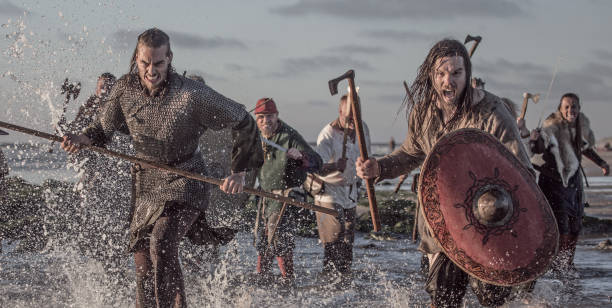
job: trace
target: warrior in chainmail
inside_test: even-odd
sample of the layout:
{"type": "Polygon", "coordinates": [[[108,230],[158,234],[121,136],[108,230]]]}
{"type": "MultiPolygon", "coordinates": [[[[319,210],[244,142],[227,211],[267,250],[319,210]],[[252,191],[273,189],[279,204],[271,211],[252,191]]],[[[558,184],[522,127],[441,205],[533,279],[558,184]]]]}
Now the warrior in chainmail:
{"type": "MultiPolygon", "coordinates": [[[[204,84],[183,77],[175,73],[171,65],[172,57],[169,37],[161,30],[152,28],[139,35],[130,66],[130,72],[119,79],[113,88],[99,118],[86,129],[82,135],[67,135],[61,147],[70,152],[76,152],[81,144],[105,145],[116,130],[131,135],[137,157],[161,163],[190,172],[207,174],[204,161],[198,150],[198,139],[208,127],[217,130],[230,126],[234,142],[232,153],[232,174],[225,178],[220,188],[227,193],[239,193],[243,190],[245,171],[261,166],[263,159],[256,123],[243,106],[223,96],[204,84]]],[[[178,256],[178,244],[207,207],[206,191],[210,189],[209,185],[161,170],[136,165],[134,175],[134,197],[130,233],[130,249],[134,254],[137,282],[136,307],[184,307],[186,303],[183,279],[178,256]]]]}

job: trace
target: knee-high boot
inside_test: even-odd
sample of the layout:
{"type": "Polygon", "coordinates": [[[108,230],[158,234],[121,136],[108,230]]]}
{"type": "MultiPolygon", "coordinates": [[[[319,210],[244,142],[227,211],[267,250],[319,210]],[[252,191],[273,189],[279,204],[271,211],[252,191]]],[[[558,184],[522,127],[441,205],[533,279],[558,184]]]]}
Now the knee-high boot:
{"type": "Polygon", "coordinates": [[[288,279],[292,279],[294,278],[294,274],[293,257],[292,253],[289,253],[283,256],[278,256],[276,257],[281,275],[284,278],[288,279]]]}
{"type": "Polygon", "coordinates": [[[269,273],[271,267],[272,261],[273,260],[271,256],[262,255],[258,255],[257,259],[256,272],[259,274],[265,274],[269,273]]]}
{"type": "Polygon", "coordinates": [[[567,250],[567,254],[568,258],[567,259],[567,263],[568,269],[572,270],[576,270],[574,263],[574,260],[577,243],[578,239],[578,235],[569,235],[568,237],[567,250]]]}

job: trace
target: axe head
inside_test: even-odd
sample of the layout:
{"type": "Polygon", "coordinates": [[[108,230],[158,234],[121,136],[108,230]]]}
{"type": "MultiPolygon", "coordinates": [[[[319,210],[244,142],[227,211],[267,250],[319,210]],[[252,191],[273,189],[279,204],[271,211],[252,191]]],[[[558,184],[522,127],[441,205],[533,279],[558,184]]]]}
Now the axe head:
{"type": "Polygon", "coordinates": [[[523,92],[523,97],[528,100],[529,99],[531,98],[533,102],[537,104],[540,98],[540,94],[533,94],[525,92],[524,94],[523,92]]]}
{"type": "Polygon", "coordinates": [[[465,39],[464,44],[466,44],[471,41],[476,41],[478,43],[482,40],[481,36],[472,36],[468,34],[465,39]]]}
{"type": "Polygon", "coordinates": [[[340,76],[334,79],[328,81],[328,84],[330,92],[332,96],[338,93],[338,83],[343,80],[349,78],[354,79],[354,71],[352,70],[348,70],[347,72],[340,76]]]}

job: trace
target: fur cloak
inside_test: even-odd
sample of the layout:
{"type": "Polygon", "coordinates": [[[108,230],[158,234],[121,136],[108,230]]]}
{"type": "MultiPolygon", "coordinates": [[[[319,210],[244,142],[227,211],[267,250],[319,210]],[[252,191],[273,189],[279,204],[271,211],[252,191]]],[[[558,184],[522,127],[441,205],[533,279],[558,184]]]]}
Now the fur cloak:
{"type": "MultiPolygon", "coordinates": [[[[567,187],[569,179],[579,170],[581,160],[574,150],[573,146],[573,142],[576,132],[562,116],[560,112],[556,111],[549,116],[544,122],[541,132],[542,137],[546,147],[553,155],[555,159],[558,173],[561,177],[564,187],[567,187]]],[[[590,126],[590,122],[584,114],[580,112],[579,119],[583,142],[580,151],[583,151],[592,147],[595,145],[595,138],[590,126]]]]}

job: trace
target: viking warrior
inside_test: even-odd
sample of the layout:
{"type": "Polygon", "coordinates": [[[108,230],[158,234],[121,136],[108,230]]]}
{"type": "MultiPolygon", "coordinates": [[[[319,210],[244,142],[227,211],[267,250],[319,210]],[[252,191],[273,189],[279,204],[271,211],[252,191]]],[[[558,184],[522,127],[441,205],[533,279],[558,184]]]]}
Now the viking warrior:
{"type": "Polygon", "coordinates": [[[560,273],[576,273],[575,267],[573,262],[578,236],[581,230],[585,199],[582,176],[580,172],[582,155],[587,157],[600,167],[605,176],[609,175],[610,167],[594,150],[595,138],[588,119],[580,110],[580,102],[578,96],[573,93],[567,93],[562,96],[556,112],[547,117],[541,130],[533,130],[530,141],[531,151],[536,154],[541,154],[544,164],[540,166],[535,166],[540,173],[538,184],[546,196],[554,212],[560,233],[559,244],[559,253],[553,268],[560,273]]]}
{"type": "Polygon", "coordinates": [[[68,126],[68,130],[72,133],[78,133],[88,126],[96,118],[100,111],[105,99],[108,95],[113,86],[116,81],[116,77],[112,74],[107,72],[99,76],[96,85],[96,90],[94,94],[90,96],[82,106],[80,106],[75,118],[68,126]]]}
{"type": "MultiPolygon", "coordinates": [[[[259,172],[257,178],[262,189],[301,200],[305,200],[305,194],[301,187],[306,177],[308,172],[318,171],[322,164],[321,157],[315,152],[298,132],[283,121],[278,118],[278,111],[275,103],[272,98],[263,98],[257,101],[255,109],[256,122],[262,136],[261,146],[264,152],[264,163],[259,172]]],[[[256,238],[256,246],[258,254],[256,271],[262,282],[267,281],[270,277],[270,270],[274,257],[276,257],[284,283],[292,283],[294,277],[293,252],[295,245],[296,220],[299,219],[299,212],[278,201],[270,200],[264,198],[258,207],[258,217],[255,228],[256,238]]]]}
{"type": "MultiPolygon", "coordinates": [[[[153,28],[140,34],[131,60],[129,73],[121,77],[113,87],[99,117],[79,135],[66,135],[61,147],[72,153],[78,151],[81,144],[92,144],[102,146],[108,142],[115,130],[131,136],[136,155],[140,158],[161,163],[190,172],[207,174],[203,159],[198,150],[198,139],[207,128],[218,129],[229,127],[233,129],[234,145],[232,152],[232,174],[225,179],[220,187],[226,193],[240,193],[243,189],[245,171],[262,165],[262,157],[256,125],[243,106],[223,96],[204,84],[183,77],[176,73],[171,64],[173,56],[168,35],[159,29],[153,28]]],[[[183,278],[178,257],[178,244],[187,233],[194,233],[192,227],[207,207],[206,191],[214,188],[196,181],[158,169],[135,165],[133,204],[130,232],[130,249],[134,254],[137,288],[136,307],[185,307],[186,303],[183,278]]],[[[200,223],[196,231],[200,230],[204,224],[200,223]]]]}
{"type": "MultiPolygon", "coordinates": [[[[107,270],[118,274],[127,263],[123,259],[124,250],[120,244],[124,240],[128,230],[127,221],[129,216],[131,184],[130,173],[130,163],[125,161],[91,152],[81,152],[69,158],[81,175],[76,187],[81,197],[82,206],[77,209],[81,212],[75,214],[80,219],[79,226],[75,227],[81,235],[77,240],[79,247],[84,254],[102,262],[107,270]]],[[[117,81],[112,73],[103,73],[98,77],[95,91],[80,108],[74,120],[67,124],[68,131],[75,134],[81,132],[91,124],[100,113],[113,85],[117,81]]],[[[132,154],[130,138],[124,134],[114,134],[106,147],[112,150],[128,154],[132,154]]]]}
{"type": "MultiPolygon", "coordinates": [[[[358,183],[360,179],[356,176],[355,163],[360,154],[356,139],[350,100],[352,96],[343,95],[338,108],[339,117],[325,126],[319,133],[316,150],[321,157],[324,163],[319,173],[318,179],[322,181],[324,188],[315,197],[315,204],[333,209],[341,213],[337,218],[327,215],[316,214],[319,237],[324,247],[323,276],[332,278],[338,274],[349,277],[351,271],[356,214],[356,206],[358,198],[358,183]]],[[[368,127],[363,122],[364,132],[368,152],[370,152],[370,140],[368,127]]]]}
{"type": "MultiPolygon", "coordinates": [[[[414,99],[408,105],[408,134],[402,146],[393,152],[377,160],[372,158],[365,161],[359,159],[356,164],[357,175],[365,179],[375,179],[379,180],[393,178],[409,172],[421,165],[439,139],[446,134],[464,128],[475,128],[489,133],[499,140],[521,163],[532,171],[531,164],[522,144],[515,120],[497,96],[483,90],[473,88],[469,84],[471,77],[471,64],[469,56],[463,44],[455,40],[445,39],[435,44],[421,66],[411,89],[414,99]]],[[[424,222],[423,211],[418,211],[418,229],[421,240],[418,249],[427,255],[429,262],[429,270],[425,289],[430,295],[433,307],[457,307],[461,305],[468,282],[482,305],[489,306],[502,305],[510,294],[511,288],[488,284],[471,276],[452,262],[432,235],[432,231],[424,222]]]]}

